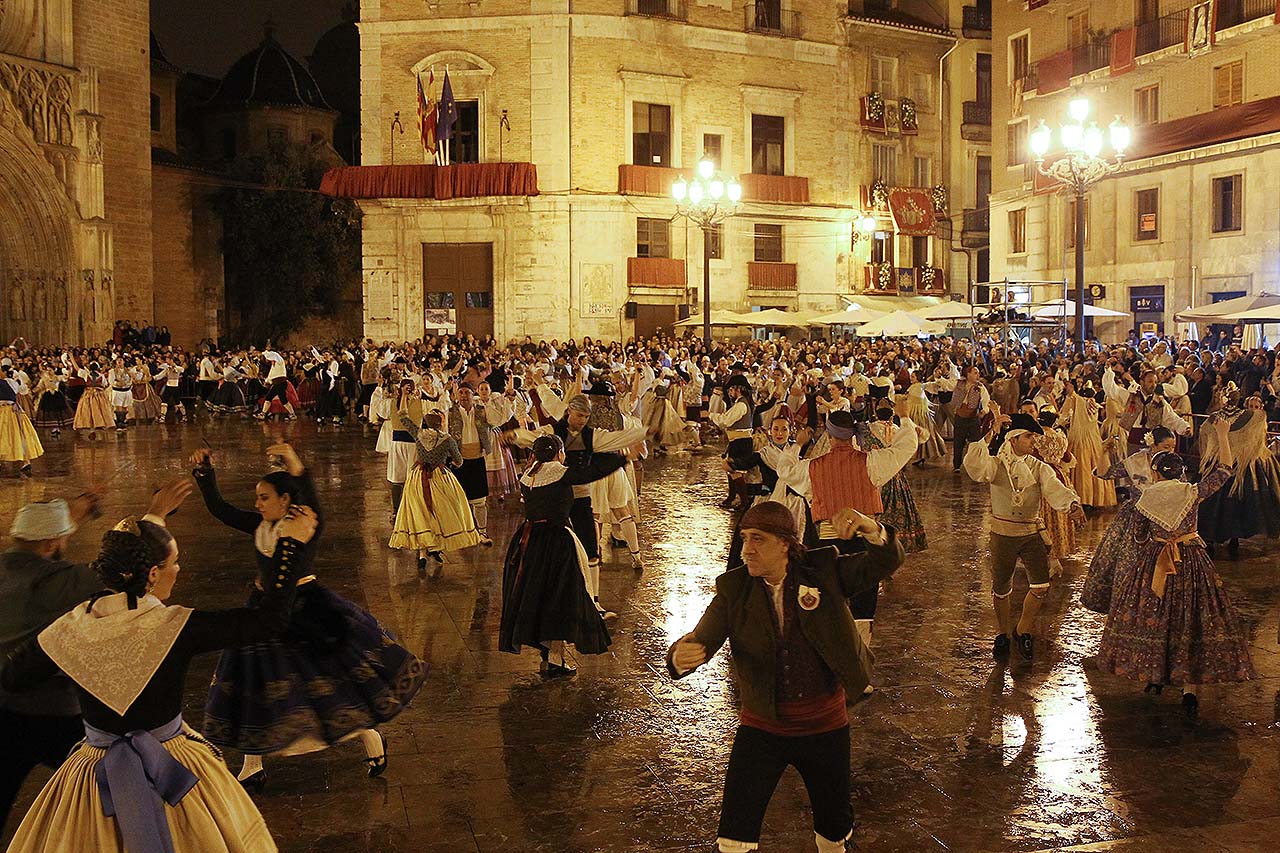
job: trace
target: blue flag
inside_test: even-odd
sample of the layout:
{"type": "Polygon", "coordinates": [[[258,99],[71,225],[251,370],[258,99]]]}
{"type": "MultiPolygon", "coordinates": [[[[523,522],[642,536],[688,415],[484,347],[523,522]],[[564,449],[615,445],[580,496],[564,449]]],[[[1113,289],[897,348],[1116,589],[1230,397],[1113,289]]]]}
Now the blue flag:
{"type": "Polygon", "coordinates": [[[453,129],[458,117],[457,106],[452,90],[448,71],[446,70],[443,81],[441,97],[438,106],[438,111],[436,131],[436,138],[438,142],[451,140],[453,135],[453,129]]]}

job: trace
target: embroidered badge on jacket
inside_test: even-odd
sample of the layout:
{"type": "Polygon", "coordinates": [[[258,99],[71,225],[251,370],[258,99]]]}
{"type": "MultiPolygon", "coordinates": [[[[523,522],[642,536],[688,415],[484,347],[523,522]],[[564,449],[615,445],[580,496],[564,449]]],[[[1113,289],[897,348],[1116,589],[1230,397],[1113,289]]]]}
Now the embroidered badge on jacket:
{"type": "Polygon", "coordinates": [[[798,592],[798,603],[803,610],[810,611],[814,610],[819,606],[820,600],[820,590],[815,587],[800,585],[798,592]]]}

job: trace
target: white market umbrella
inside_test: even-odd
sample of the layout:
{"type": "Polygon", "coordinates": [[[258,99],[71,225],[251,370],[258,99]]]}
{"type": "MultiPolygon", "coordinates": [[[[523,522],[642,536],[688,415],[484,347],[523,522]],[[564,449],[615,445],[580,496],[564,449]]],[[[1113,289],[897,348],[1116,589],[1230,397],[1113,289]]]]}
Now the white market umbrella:
{"type": "Polygon", "coordinates": [[[1275,306],[1257,307],[1249,310],[1231,314],[1221,318],[1227,321],[1247,323],[1280,323],[1280,302],[1275,306]]]}
{"type": "MultiPolygon", "coordinates": [[[[710,316],[710,325],[715,326],[740,326],[751,324],[741,316],[734,312],[722,309],[712,309],[710,316]]],[[[704,318],[702,312],[698,313],[674,324],[677,327],[698,327],[703,325],[704,318]]]]}
{"type": "Polygon", "coordinates": [[[855,333],[860,337],[905,337],[929,334],[943,334],[947,330],[943,324],[922,318],[908,311],[898,310],[859,326],[855,333]]]}
{"type": "Polygon", "coordinates": [[[745,325],[760,327],[770,326],[775,327],[803,327],[808,325],[808,321],[811,317],[811,312],[794,312],[771,308],[759,311],[744,312],[741,316],[745,325]]]}
{"type": "MultiPolygon", "coordinates": [[[[1033,316],[1039,318],[1049,318],[1074,317],[1076,312],[1076,304],[1074,300],[1066,299],[1054,299],[1033,312],[1033,316]]],[[[1084,308],[1084,315],[1088,317],[1123,317],[1130,316],[1128,312],[1117,311],[1085,303],[1084,308]]]]}
{"type": "MultiPolygon", "coordinates": [[[[1248,295],[1188,309],[1175,315],[1175,320],[1179,322],[1193,322],[1223,324],[1228,324],[1240,319],[1239,314],[1250,313],[1263,309],[1269,309],[1274,317],[1280,318],[1280,296],[1263,293],[1255,295],[1248,295]]],[[[1256,318],[1254,322],[1266,318],[1256,318]]]]}
{"type": "Polygon", "coordinates": [[[928,320],[966,320],[973,319],[977,313],[971,305],[963,302],[950,301],[912,311],[915,315],[928,320]]]}
{"type": "Polygon", "coordinates": [[[853,309],[837,311],[815,317],[810,321],[810,325],[822,326],[841,325],[859,325],[876,319],[884,315],[884,312],[859,307],[853,309]]]}

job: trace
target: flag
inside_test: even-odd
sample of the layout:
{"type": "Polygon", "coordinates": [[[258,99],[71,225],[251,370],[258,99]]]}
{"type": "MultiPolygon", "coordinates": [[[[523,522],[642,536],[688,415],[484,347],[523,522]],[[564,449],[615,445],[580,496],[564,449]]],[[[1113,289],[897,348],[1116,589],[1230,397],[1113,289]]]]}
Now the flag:
{"type": "MultiPolygon", "coordinates": [[[[440,143],[445,143],[451,140],[453,135],[453,128],[458,118],[457,107],[452,90],[448,70],[446,70],[442,86],[442,92],[437,111],[436,138],[440,143]]],[[[448,166],[446,149],[446,159],[444,164],[448,166]]]]}
{"type": "MultiPolygon", "coordinates": [[[[437,114],[437,107],[424,89],[420,75],[417,78],[418,116],[421,142],[425,152],[433,157],[437,156],[437,140],[436,136],[437,114]]],[[[434,82],[433,70],[428,69],[428,90],[434,82]]]]}

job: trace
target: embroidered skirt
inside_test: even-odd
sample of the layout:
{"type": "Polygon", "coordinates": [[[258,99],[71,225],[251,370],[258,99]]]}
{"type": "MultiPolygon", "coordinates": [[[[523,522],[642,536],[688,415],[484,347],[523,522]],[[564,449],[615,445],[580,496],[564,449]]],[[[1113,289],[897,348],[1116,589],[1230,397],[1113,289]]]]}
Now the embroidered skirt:
{"type": "MultiPolygon", "coordinates": [[[[175,807],[164,806],[176,853],[271,853],[278,849],[254,803],[228,770],[216,749],[191,732],[164,741],[163,748],[200,780],[175,807]]],[[[104,815],[95,772],[106,751],[83,743],[75,749],[47,783],[19,827],[9,849],[13,853],[40,853],[79,850],[100,853],[125,853],[115,819],[104,815]]]]}
{"type": "Polygon", "coordinates": [[[245,394],[238,382],[224,380],[210,396],[208,402],[211,409],[217,412],[227,414],[237,414],[246,412],[248,408],[248,402],[245,394]]]}
{"type": "Polygon", "coordinates": [[[77,405],[73,425],[75,429],[111,428],[116,424],[110,401],[105,390],[97,387],[86,387],[77,405]]]}
{"type": "Polygon", "coordinates": [[[36,406],[35,425],[39,427],[50,428],[66,428],[73,420],[74,414],[66,394],[60,390],[43,392],[40,396],[36,406]]]}
{"type": "Polygon", "coordinates": [[[446,468],[435,468],[428,474],[421,465],[413,465],[404,482],[404,491],[389,544],[391,548],[448,552],[476,545],[480,540],[470,505],[456,478],[446,468]]]}
{"type": "Polygon", "coordinates": [[[1135,526],[1139,517],[1132,499],[1122,505],[1106,530],[1093,555],[1081,594],[1081,604],[1088,609],[1105,615],[1110,609],[1117,564],[1125,545],[1134,541],[1136,534],[1135,526]]]}
{"type": "Polygon", "coordinates": [[[927,539],[923,521],[920,516],[913,498],[910,487],[904,474],[900,472],[881,488],[882,512],[878,517],[881,523],[893,526],[896,530],[898,539],[907,553],[919,552],[927,549],[927,539]]]}
{"type": "Polygon", "coordinates": [[[149,383],[142,382],[134,384],[132,392],[132,414],[135,422],[150,422],[159,420],[161,416],[160,399],[149,383]]]}
{"type": "Polygon", "coordinates": [[[26,413],[12,405],[0,403],[0,461],[27,463],[43,455],[44,451],[37,433],[26,413]]]}
{"type": "Polygon", "coordinates": [[[288,630],[278,639],[223,652],[208,694],[203,732],[211,742],[251,754],[296,755],[319,750],[395,718],[416,695],[426,678],[427,666],[396,641],[369,612],[313,581],[300,587],[288,630]]]}
{"type": "Polygon", "coordinates": [[[573,643],[576,650],[584,654],[602,654],[612,643],[608,631],[587,588],[585,575],[586,551],[568,527],[551,521],[531,522],[526,520],[516,532],[508,548],[503,570],[503,598],[499,634],[499,650],[518,654],[523,646],[536,647],[549,641],[560,640],[573,643]]]}

